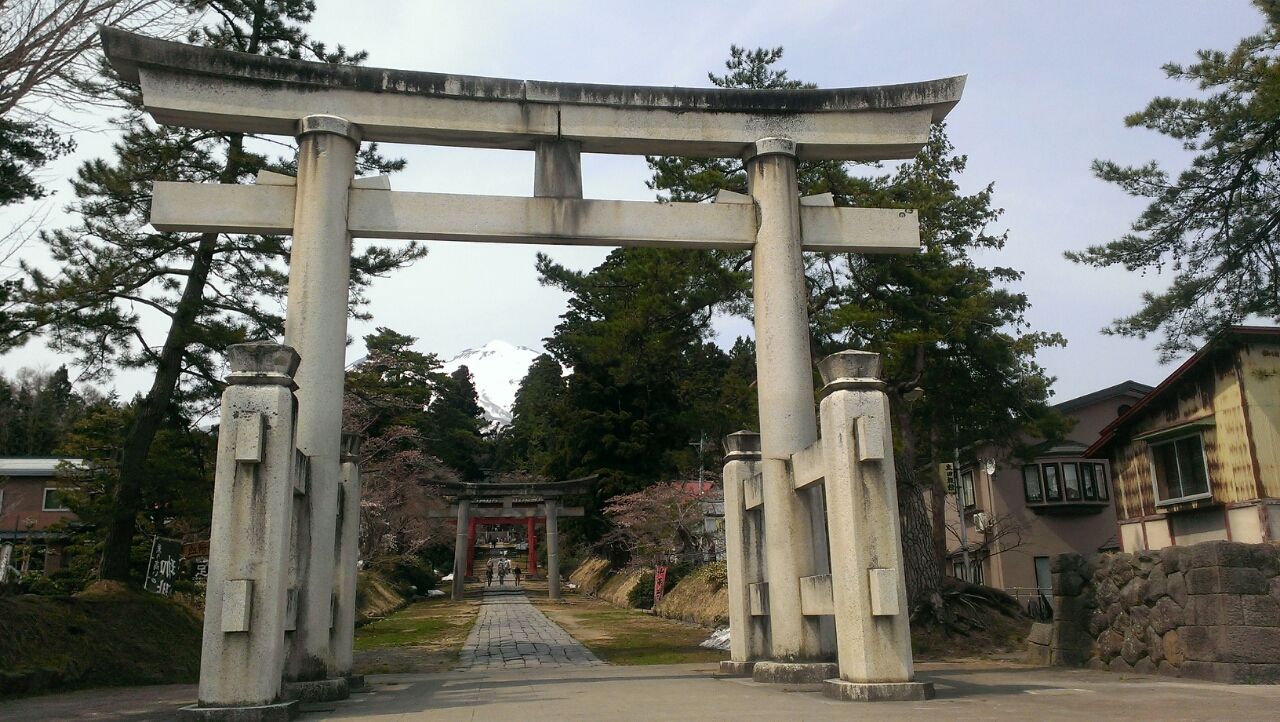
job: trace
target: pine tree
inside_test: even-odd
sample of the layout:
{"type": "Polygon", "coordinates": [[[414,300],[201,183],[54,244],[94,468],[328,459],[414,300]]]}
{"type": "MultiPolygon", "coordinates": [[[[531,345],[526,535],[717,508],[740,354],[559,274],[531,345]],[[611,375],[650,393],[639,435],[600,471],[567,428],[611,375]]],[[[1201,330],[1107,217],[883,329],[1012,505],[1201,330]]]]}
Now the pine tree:
{"type": "MultiPolygon", "coordinates": [[[[247,182],[262,168],[289,169],[294,159],[270,160],[247,144],[245,135],[151,126],[140,114],[136,87],[121,84],[121,95],[132,102],[134,111],[119,121],[123,135],[114,148],[115,159],[90,161],[81,167],[73,184],[81,225],[42,237],[63,272],[53,277],[27,266],[28,286],[21,298],[21,329],[8,344],[45,332],[54,350],[74,353],[90,374],[106,375],[115,367],[148,369],[155,372],[150,388],[137,405],[119,449],[119,483],[115,485],[100,571],[102,579],[128,579],[128,555],[142,501],[142,485],[151,446],[172,406],[210,400],[220,391],[219,367],[224,349],[230,344],[279,336],[282,328],[280,308],[287,280],[288,243],[281,237],[148,232],[147,219],[153,180],[231,183],[247,182]],[[168,319],[167,330],[159,342],[144,335],[143,311],[168,319]]],[[[266,55],[313,59],[336,64],[357,64],[366,56],[314,41],[303,29],[315,10],[312,0],[193,0],[189,6],[214,20],[192,32],[188,40],[210,47],[266,55]]],[[[425,251],[415,243],[389,248],[373,247],[352,258],[352,313],[364,302],[361,292],[372,276],[384,274],[421,257],[425,251]]],[[[382,158],[372,144],[361,150],[358,163],[362,171],[394,171],[404,164],[382,158]]]]}
{"type": "Polygon", "coordinates": [[[460,475],[464,480],[473,481],[482,479],[485,474],[480,464],[485,455],[484,429],[487,422],[478,401],[477,392],[469,370],[466,366],[462,366],[441,380],[424,418],[424,432],[428,441],[427,449],[460,475]]]}
{"type": "Polygon", "coordinates": [[[1186,98],[1159,97],[1124,120],[1127,126],[1153,130],[1174,139],[1196,155],[1176,178],[1155,162],[1128,168],[1111,161],[1095,160],[1094,173],[1134,197],[1150,200],[1127,234],[1114,241],[1065,254],[1073,261],[1099,267],[1118,266],[1143,273],[1173,271],[1167,290],[1143,293],[1142,306],[1136,313],[1117,319],[1103,332],[1140,337],[1163,332],[1164,338],[1158,345],[1163,361],[1198,348],[1203,340],[1224,327],[1254,317],[1280,321],[1280,206],[1273,191],[1280,180],[1280,47],[1280,1],[1253,0],[1267,21],[1262,32],[1242,39],[1232,52],[1199,50],[1197,62],[1188,66],[1171,63],[1163,67],[1169,78],[1194,82],[1206,96],[1186,98]]]}

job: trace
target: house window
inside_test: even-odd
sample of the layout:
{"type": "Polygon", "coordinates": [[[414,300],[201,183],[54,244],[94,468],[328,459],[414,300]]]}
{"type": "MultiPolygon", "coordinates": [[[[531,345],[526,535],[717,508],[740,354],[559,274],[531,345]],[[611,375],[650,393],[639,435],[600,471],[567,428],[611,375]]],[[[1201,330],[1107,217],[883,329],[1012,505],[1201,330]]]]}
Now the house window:
{"type": "Polygon", "coordinates": [[[966,471],[961,474],[961,491],[963,504],[966,509],[974,507],[976,503],[974,490],[973,475],[973,471],[966,471]]]}
{"type": "Polygon", "coordinates": [[[1041,481],[1040,470],[1039,465],[1032,464],[1023,466],[1024,488],[1025,499],[1027,503],[1040,503],[1044,501],[1043,489],[1041,481]]]}
{"type": "Polygon", "coordinates": [[[1081,486],[1076,463],[1066,462],[1061,465],[1062,479],[1065,496],[1068,501],[1078,501],[1082,499],[1081,486]]]}
{"type": "Polygon", "coordinates": [[[43,495],[42,511],[70,511],[61,492],[58,488],[53,488],[45,487],[43,495]]]}
{"type": "Polygon", "coordinates": [[[979,560],[975,559],[970,562],[970,568],[971,572],[968,581],[977,584],[984,584],[984,578],[982,564],[979,560]]]}
{"type": "Polygon", "coordinates": [[[1209,485],[1202,438],[1199,432],[1191,435],[1158,443],[1150,443],[1157,503],[1165,503],[1209,495],[1209,485]]]}
{"type": "Polygon", "coordinates": [[[1079,464],[1079,472],[1081,480],[1081,491],[1085,500],[1094,500],[1098,499],[1097,479],[1095,472],[1095,464],[1083,462],[1079,464]]]}
{"type": "Polygon", "coordinates": [[[1062,491],[1060,483],[1059,468],[1057,464],[1042,464],[1046,499],[1049,501],[1062,501],[1062,491]]]}
{"type": "Polygon", "coordinates": [[[966,580],[967,578],[965,568],[962,561],[957,560],[953,562],[953,576],[957,579],[966,580]]]}
{"type": "Polygon", "coordinates": [[[1098,490],[1098,499],[1101,501],[1108,501],[1108,490],[1106,468],[1105,464],[1097,463],[1094,466],[1098,490]]]}

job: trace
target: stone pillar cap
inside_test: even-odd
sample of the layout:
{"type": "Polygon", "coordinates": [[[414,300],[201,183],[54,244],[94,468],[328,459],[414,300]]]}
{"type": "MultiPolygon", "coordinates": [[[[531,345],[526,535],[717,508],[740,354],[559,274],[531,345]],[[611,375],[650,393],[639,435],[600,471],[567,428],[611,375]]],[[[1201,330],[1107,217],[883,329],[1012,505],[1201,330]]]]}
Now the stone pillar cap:
{"type": "Polygon", "coordinates": [[[299,137],[311,133],[328,133],[343,136],[358,144],[362,139],[359,127],[353,123],[339,116],[326,114],[312,114],[298,120],[295,135],[299,137]]]}
{"type": "Polygon", "coordinates": [[[743,156],[743,161],[750,161],[756,158],[769,155],[783,155],[795,158],[797,154],[797,144],[792,138],[771,136],[759,139],[747,147],[743,156]]]}
{"type": "Polygon", "coordinates": [[[231,372],[227,379],[228,385],[282,385],[296,388],[293,377],[300,363],[300,357],[296,350],[289,346],[271,342],[252,342],[228,346],[228,356],[231,372]]]}
{"type": "Polygon", "coordinates": [[[759,433],[746,430],[742,430],[727,435],[723,441],[726,452],[725,461],[743,459],[757,459],[761,457],[761,442],[759,433]]]}
{"type": "Polygon", "coordinates": [[[832,354],[821,360],[818,365],[819,371],[824,384],[821,395],[825,397],[832,392],[840,389],[883,390],[884,384],[880,379],[881,373],[881,361],[880,354],[872,352],[855,350],[847,350],[832,354]]]}

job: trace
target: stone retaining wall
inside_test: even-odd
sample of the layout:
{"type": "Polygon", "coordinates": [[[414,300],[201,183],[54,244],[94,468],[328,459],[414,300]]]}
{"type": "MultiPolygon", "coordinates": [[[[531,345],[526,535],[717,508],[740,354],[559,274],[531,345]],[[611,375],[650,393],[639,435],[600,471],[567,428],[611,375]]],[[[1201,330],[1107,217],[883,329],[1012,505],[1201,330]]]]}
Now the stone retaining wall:
{"type": "Polygon", "coordinates": [[[1060,555],[1052,563],[1055,617],[1052,624],[1036,625],[1029,639],[1033,656],[1042,663],[1108,669],[1119,672],[1154,673],[1236,683],[1280,683],[1280,545],[1216,541],[1159,550],[1083,557],[1077,554],[1060,555]]]}

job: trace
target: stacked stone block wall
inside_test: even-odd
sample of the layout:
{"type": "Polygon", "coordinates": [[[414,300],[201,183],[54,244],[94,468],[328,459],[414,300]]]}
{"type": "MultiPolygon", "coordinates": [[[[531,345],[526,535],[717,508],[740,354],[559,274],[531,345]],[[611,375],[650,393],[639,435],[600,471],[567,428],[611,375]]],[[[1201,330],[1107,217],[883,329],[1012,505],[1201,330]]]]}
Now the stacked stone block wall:
{"type": "Polygon", "coordinates": [[[1280,545],[1217,541],[1188,546],[1175,546],[1156,551],[1091,556],[1059,555],[1052,563],[1055,617],[1052,625],[1037,625],[1030,636],[1031,653],[1039,662],[1128,672],[1151,673],[1235,683],[1280,683],[1280,545]]]}

